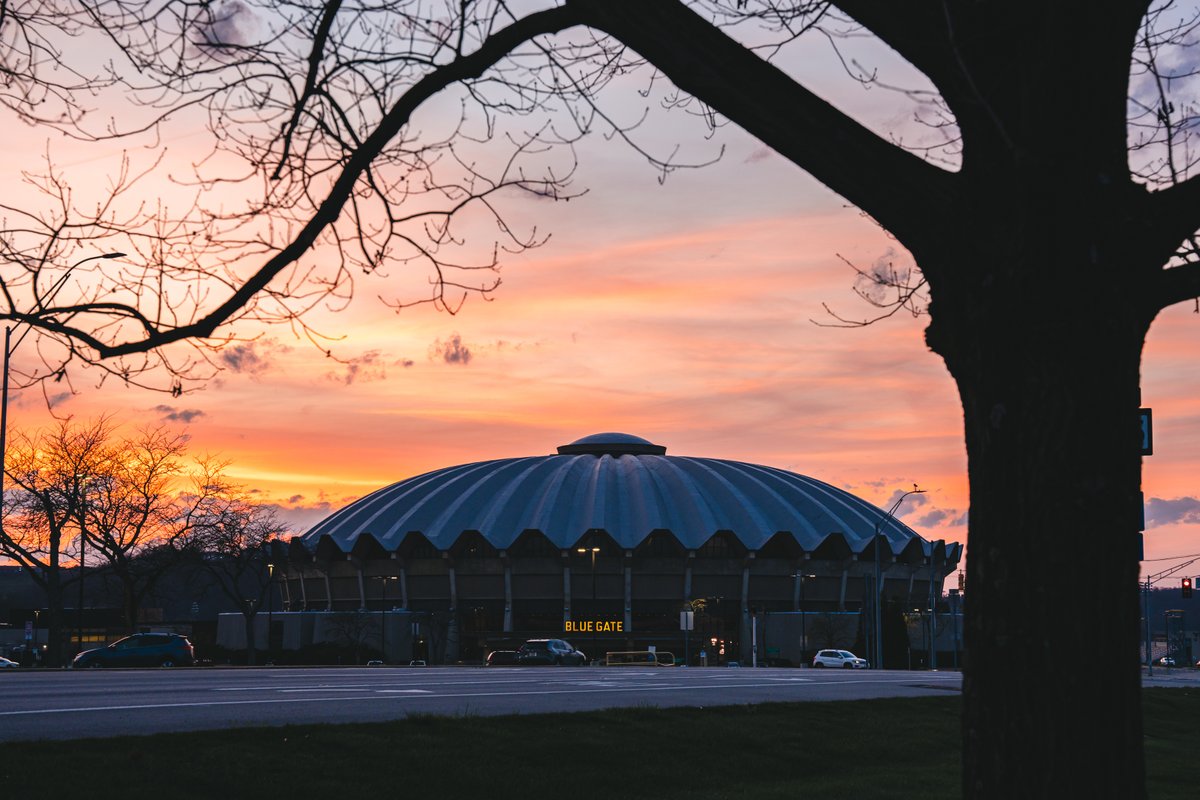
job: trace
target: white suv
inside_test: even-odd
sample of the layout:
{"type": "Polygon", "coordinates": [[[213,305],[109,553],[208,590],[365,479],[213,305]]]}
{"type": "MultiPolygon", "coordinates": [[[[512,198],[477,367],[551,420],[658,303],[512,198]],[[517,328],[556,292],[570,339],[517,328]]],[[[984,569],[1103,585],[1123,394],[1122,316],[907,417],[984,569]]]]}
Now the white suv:
{"type": "Polygon", "coordinates": [[[831,667],[849,669],[864,669],[869,666],[868,662],[848,651],[842,650],[821,650],[814,657],[812,666],[816,668],[831,667]]]}

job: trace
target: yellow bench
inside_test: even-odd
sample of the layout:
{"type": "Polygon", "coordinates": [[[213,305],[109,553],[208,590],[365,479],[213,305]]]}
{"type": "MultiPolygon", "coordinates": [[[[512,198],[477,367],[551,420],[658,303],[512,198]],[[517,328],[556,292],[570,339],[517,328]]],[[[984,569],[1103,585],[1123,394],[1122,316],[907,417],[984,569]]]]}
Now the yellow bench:
{"type": "Polygon", "coordinates": [[[675,658],[673,653],[662,651],[620,651],[606,653],[605,666],[675,666],[675,658]]]}

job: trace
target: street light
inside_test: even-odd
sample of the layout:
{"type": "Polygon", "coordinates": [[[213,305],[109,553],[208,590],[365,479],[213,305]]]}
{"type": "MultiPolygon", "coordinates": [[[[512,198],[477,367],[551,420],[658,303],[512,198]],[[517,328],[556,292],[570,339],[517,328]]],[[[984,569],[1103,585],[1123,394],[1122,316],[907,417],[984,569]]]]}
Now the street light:
{"type": "MultiPolygon", "coordinates": [[[[872,661],[877,669],[882,668],[882,619],[880,601],[882,594],[880,552],[880,539],[887,540],[882,534],[882,529],[887,520],[893,518],[895,513],[906,498],[910,495],[924,493],[914,482],[913,489],[904,493],[896,500],[888,511],[876,522],[874,541],[875,578],[873,610],[874,653],[872,655],[872,661]]],[[[930,582],[932,582],[932,558],[931,560],[930,582]]]]}
{"type": "MultiPolygon", "coordinates": [[[[32,327],[25,329],[15,344],[11,343],[12,330],[20,324],[18,321],[17,325],[6,326],[4,340],[2,389],[0,389],[0,463],[6,448],[7,410],[9,389],[10,355],[20,344],[28,334],[32,327]]],[[[39,302],[40,306],[51,302],[64,285],[73,270],[86,262],[94,260],[123,258],[127,255],[122,252],[110,252],[91,256],[81,259],[70,266],[39,302]]],[[[3,499],[3,470],[0,470],[0,504],[3,499]]]]}
{"type": "Polygon", "coordinates": [[[590,552],[591,556],[592,593],[592,613],[595,614],[596,588],[596,574],[595,570],[596,556],[600,550],[599,546],[590,548],[581,547],[576,550],[582,554],[586,554],[590,552]]]}
{"type": "MultiPolygon", "coordinates": [[[[10,355],[20,344],[32,328],[27,328],[20,336],[15,344],[10,343],[12,332],[16,325],[5,327],[2,372],[3,370],[2,387],[0,391],[0,464],[2,464],[6,446],[7,416],[8,397],[9,393],[10,355]]],[[[40,304],[49,303],[63,286],[74,269],[91,260],[123,258],[127,255],[122,252],[112,252],[85,257],[71,265],[45,295],[40,304]]],[[[0,509],[2,509],[4,471],[0,468],[0,509]]]]}
{"type": "MultiPolygon", "coordinates": [[[[595,569],[596,561],[596,556],[600,549],[594,546],[590,548],[580,547],[576,550],[581,554],[585,554],[590,552],[591,560],[592,593],[591,614],[593,618],[593,625],[596,617],[596,573],[595,569]]],[[[595,630],[593,626],[593,636],[591,638],[593,651],[595,651],[595,630]]],[[[593,659],[599,654],[593,653],[593,659]]]]}
{"type": "Polygon", "coordinates": [[[273,587],[274,589],[273,576],[275,566],[273,562],[267,562],[268,574],[268,620],[267,643],[268,659],[274,664],[272,631],[273,633],[273,587]]]}
{"type": "Polygon", "coordinates": [[[806,611],[806,606],[805,587],[806,579],[818,577],[814,574],[793,573],[792,578],[800,580],[800,606],[802,630],[802,643],[801,664],[807,664],[806,611]]]}
{"type": "MultiPolygon", "coordinates": [[[[0,382],[0,527],[3,519],[4,482],[6,466],[7,411],[10,379],[10,357],[13,350],[18,347],[32,328],[27,328],[13,345],[11,341],[12,332],[16,325],[5,326],[3,351],[2,378],[0,382]]],[[[123,258],[127,255],[122,252],[111,252],[86,257],[69,266],[44,297],[38,300],[40,306],[52,301],[74,269],[91,260],[123,258]]],[[[80,646],[82,650],[83,554],[83,541],[81,537],[81,549],[79,569],[80,591],[79,628],[80,646]]],[[[37,294],[35,281],[34,289],[35,299],[37,294]]]]}
{"type": "Polygon", "coordinates": [[[386,589],[389,581],[394,580],[398,580],[398,576],[392,576],[382,575],[380,576],[372,576],[381,580],[381,660],[386,664],[387,660],[386,647],[386,589]]]}

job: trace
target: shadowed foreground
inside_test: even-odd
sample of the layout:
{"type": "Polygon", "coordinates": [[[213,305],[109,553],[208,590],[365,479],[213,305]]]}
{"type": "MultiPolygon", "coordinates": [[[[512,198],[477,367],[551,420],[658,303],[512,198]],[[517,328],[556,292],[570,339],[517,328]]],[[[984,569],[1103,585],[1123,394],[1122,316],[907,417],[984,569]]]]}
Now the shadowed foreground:
{"type": "MultiPolygon", "coordinates": [[[[418,715],[397,723],[267,728],[77,741],[69,747],[41,742],[7,744],[0,753],[0,782],[12,797],[150,797],[197,798],[354,796],[476,797],[499,798],[528,796],[531,787],[555,786],[574,798],[609,798],[636,795],[657,798],[793,798],[798,797],[947,798],[960,796],[960,700],[959,696],[827,703],[772,704],[716,708],[632,709],[572,714],[452,718],[418,715]]],[[[1144,694],[1146,742],[1150,791],[1156,799],[1194,797],[1194,753],[1200,741],[1194,721],[1200,717],[1200,691],[1193,689],[1149,689],[1144,694]]]]}

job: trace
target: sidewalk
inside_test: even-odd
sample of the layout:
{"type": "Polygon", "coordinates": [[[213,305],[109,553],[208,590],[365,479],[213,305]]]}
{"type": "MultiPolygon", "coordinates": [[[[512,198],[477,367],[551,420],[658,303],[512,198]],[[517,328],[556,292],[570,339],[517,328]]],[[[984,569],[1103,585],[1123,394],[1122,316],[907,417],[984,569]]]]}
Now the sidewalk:
{"type": "Polygon", "coordinates": [[[1152,678],[1147,668],[1142,667],[1142,686],[1147,687],[1169,687],[1200,686],[1200,669],[1185,667],[1178,667],[1174,668],[1154,666],[1152,678]]]}

